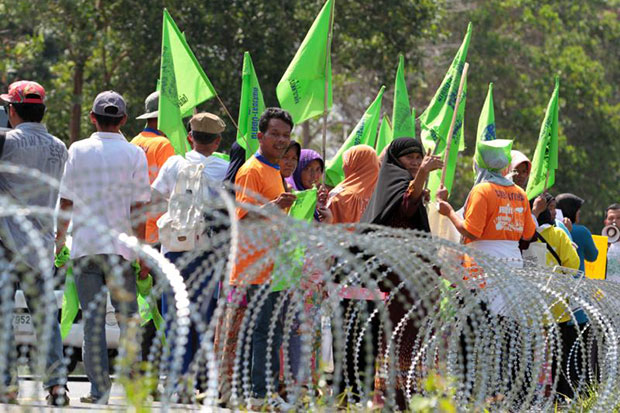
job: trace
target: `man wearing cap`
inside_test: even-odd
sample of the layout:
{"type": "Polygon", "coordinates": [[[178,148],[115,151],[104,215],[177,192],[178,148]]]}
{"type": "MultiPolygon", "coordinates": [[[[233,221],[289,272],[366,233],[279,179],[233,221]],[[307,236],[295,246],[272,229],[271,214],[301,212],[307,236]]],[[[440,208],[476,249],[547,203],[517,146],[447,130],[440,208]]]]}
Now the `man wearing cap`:
{"type": "MultiPolygon", "coordinates": [[[[155,91],[148,96],[145,100],[145,113],[135,119],[146,120],[146,127],[136,136],[131,141],[132,144],[136,145],[142,149],[146,155],[149,172],[149,182],[152,184],[166,160],[175,154],[174,148],[163,132],[157,129],[158,125],[158,115],[159,91],[155,91]]],[[[152,245],[157,249],[159,241],[157,223],[157,219],[162,215],[148,210],[146,211],[145,234],[145,242],[152,245]]],[[[147,359],[151,349],[152,343],[156,335],[156,329],[152,320],[143,327],[142,354],[143,360],[147,359]]]]}
{"type": "MultiPolygon", "coordinates": [[[[203,164],[202,174],[206,180],[202,181],[212,183],[214,187],[223,181],[227,168],[221,165],[222,160],[212,155],[218,148],[221,141],[221,134],[225,129],[225,122],[214,114],[204,112],[193,115],[189,123],[191,130],[188,137],[192,144],[192,150],[186,153],[185,157],[178,155],[170,157],[164,164],[152,185],[154,198],[168,199],[172,196],[180,171],[189,164],[203,164]]],[[[188,290],[196,291],[190,298],[190,304],[193,312],[199,313],[201,321],[208,326],[216,306],[216,295],[212,288],[208,290],[208,286],[211,280],[211,275],[201,274],[197,281],[200,285],[187,285],[188,290]]],[[[168,246],[162,236],[162,251],[167,259],[177,264],[182,275],[186,281],[200,271],[203,263],[209,257],[209,252],[201,250],[183,251],[168,251],[168,246]]],[[[195,324],[192,320],[185,354],[183,359],[182,374],[187,374],[191,363],[200,345],[200,337],[195,324]]],[[[206,191],[211,196],[217,196],[210,191],[206,191]]],[[[205,376],[203,371],[200,376],[205,376]]],[[[168,301],[165,296],[163,300],[168,301]]],[[[199,386],[201,385],[199,376],[199,386]]]]}
{"type": "MultiPolygon", "coordinates": [[[[83,310],[84,330],[83,357],[86,373],[91,384],[90,394],[80,399],[84,403],[107,403],[111,386],[105,328],[106,304],[106,294],[109,290],[121,331],[121,342],[125,340],[128,324],[136,322],[137,307],[136,294],[136,278],[130,262],[137,258],[134,250],[121,241],[121,234],[136,235],[140,238],[144,237],[143,219],[140,223],[132,222],[131,215],[151,199],[146,156],[141,149],[127,142],[120,130],[127,120],[126,105],[121,95],[113,91],[101,92],[95,99],[89,116],[97,131],[88,138],[75,142],[70,148],[60,191],[60,206],[63,214],[59,215],[56,247],[58,251],[64,246],[69,214],[73,223],[71,256],[78,297],[83,310]]],[[[134,216],[145,215],[139,212],[134,216]]]]}
{"type": "MultiPolygon", "coordinates": [[[[147,123],[146,127],[135,137],[131,141],[132,144],[136,145],[142,149],[146,155],[149,171],[149,180],[152,185],[166,160],[175,154],[174,148],[164,133],[157,129],[158,119],[158,112],[159,92],[157,91],[150,94],[145,101],[145,113],[135,119],[144,119],[147,123]]],[[[154,244],[158,242],[158,234],[156,222],[159,216],[151,213],[147,213],[146,228],[146,242],[150,244],[154,244]]]]}
{"type": "MultiPolygon", "coordinates": [[[[37,311],[36,307],[45,301],[41,297],[44,293],[44,280],[50,280],[52,276],[54,252],[54,223],[53,214],[58,198],[58,187],[68,155],[65,144],[50,134],[41,122],[45,113],[45,89],[34,81],[19,81],[10,85],[7,93],[0,96],[3,104],[8,105],[7,113],[11,124],[15,129],[0,134],[0,162],[26,167],[33,172],[38,172],[52,179],[56,184],[51,184],[24,172],[0,172],[0,195],[17,207],[43,207],[49,212],[40,214],[32,213],[25,216],[25,223],[15,219],[14,212],[0,218],[0,253],[5,260],[15,262],[15,271],[11,280],[0,281],[0,289],[13,291],[14,283],[18,283],[25,294],[33,321],[38,322],[40,313],[45,313],[47,309],[37,311]],[[26,223],[30,230],[23,228],[26,223]]],[[[48,405],[68,405],[69,399],[65,393],[66,375],[63,366],[62,342],[58,323],[55,319],[51,324],[47,344],[46,373],[43,386],[49,391],[48,405]]],[[[0,385],[0,401],[16,403],[17,383],[14,369],[16,360],[13,330],[8,331],[8,342],[0,359],[0,365],[5,366],[0,385]]],[[[37,333],[45,330],[35,324],[37,333]]],[[[9,306],[13,306],[12,294],[9,306]]],[[[55,296],[49,302],[55,303],[55,296]]]]}

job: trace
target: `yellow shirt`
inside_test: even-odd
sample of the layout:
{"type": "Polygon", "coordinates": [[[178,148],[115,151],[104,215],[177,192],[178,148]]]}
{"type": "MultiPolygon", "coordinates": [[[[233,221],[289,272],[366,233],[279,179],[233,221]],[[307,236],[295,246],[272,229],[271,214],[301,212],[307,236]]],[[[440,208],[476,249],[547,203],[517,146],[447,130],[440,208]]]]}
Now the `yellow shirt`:
{"type": "Polygon", "coordinates": [[[548,250],[546,254],[546,265],[552,267],[558,265],[568,268],[575,269],[579,269],[580,260],[576,250],[573,246],[567,234],[561,229],[553,226],[550,226],[538,231],[540,234],[554,250],[560,258],[561,263],[558,263],[554,256],[548,250]]]}

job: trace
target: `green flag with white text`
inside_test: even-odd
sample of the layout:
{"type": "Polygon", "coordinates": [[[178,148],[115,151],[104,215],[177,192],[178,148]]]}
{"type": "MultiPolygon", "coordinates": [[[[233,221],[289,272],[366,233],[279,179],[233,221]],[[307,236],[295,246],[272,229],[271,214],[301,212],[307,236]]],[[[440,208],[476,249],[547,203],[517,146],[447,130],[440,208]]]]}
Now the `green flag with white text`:
{"type": "Polygon", "coordinates": [[[245,52],[244,57],[242,75],[242,84],[238,122],[237,143],[245,149],[246,156],[246,160],[255,154],[259,146],[257,136],[259,130],[258,127],[260,117],[265,109],[264,99],[253,64],[251,57],[249,52],[245,52]]]}
{"type": "MultiPolygon", "coordinates": [[[[430,148],[437,154],[441,153],[445,147],[454,109],[461,77],[466,60],[468,48],[471,36],[472,26],[470,22],[466,34],[461,46],[457,52],[438,90],[429,105],[419,118],[421,129],[421,139],[426,149],[430,148]]],[[[458,141],[458,146],[460,150],[464,150],[464,144],[462,123],[465,107],[465,99],[462,99],[457,116],[457,122],[452,136],[458,141]]]]}
{"type": "MultiPolygon", "coordinates": [[[[468,48],[471,36],[472,26],[470,22],[464,39],[451,64],[438,90],[429,105],[419,118],[421,130],[421,139],[425,148],[430,149],[436,154],[441,155],[446,165],[446,173],[445,186],[451,192],[459,151],[465,150],[464,129],[464,121],[466,97],[466,80],[464,86],[453,132],[453,139],[450,154],[445,154],[449,129],[454,112],[460,82],[467,56],[468,48]]],[[[434,199],[440,184],[442,170],[430,172],[428,183],[428,188],[431,193],[431,199],[434,199]]]]}
{"type": "Polygon", "coordinates": [[[408,137],[415,137],[415,126],[414,119],[412,116],[408,92],[405,79],[404,68],[404,59],[402,53],[399,57],[399,62],[395,81],[393,109],[392,116],[393,138],[408,137]]]}
{"type": "Polygon", "coordinates": [[[277,86],[276,93],[281,106],[290,113],[295,124],[301,123],[308,119],[328,112],[332,105],[332,82],[330,50],[332,45],[330,36],[333,23],[334,0],[327,0],[311,27],[286,71],[277,86]],[[325,107],[325,96],[327,92],[327,107],[325,107]]]}
{"type": "Polygon", "coordinates": [[[382,98],[386,87],[382,86],[378,94],[343,144],[333,158],[326,163],[326,185],[334,187],[344,179],[344,174],[342,164],[343,163],[342,156],[347,149],[360,144],[365,144],[374,147],[377,134],[377,129],[379,121],[381,109],[382,98]]]}
{"type": "Polygon", "coordinates": [[[384,149],[392,142],[393,138],[392,126],[391,126],[388,115],[384,115],[380,125],[378,137],[377,139],[376,150],[377,155],[380,155],[384,149]]]}
{"type": "MultiPolygon", "coordinates": [[[[465,79],[462,94],[461,101],[458,112],[453,133],[453,140],[450,149],[450,153],[446,155],[445,152],[447,142],[443,142],[439,147],[439,151],[446,166],[446,175],[444,184],[450,193],[454,180],[458,155],[464,146],[464,134],[463,136],[465,109],[465,102],[467,91],[467,81],[465,79]]],[[[427,188],[429,189],[431,196],[431,200],[435,200],[436,191],[440,188],[442,170],[434,170],[429,175],[427,188]]]]}
{"type": "Polygon", "coordinates": [[[174,148],[176,153],[183,155],[188,149],[187,134],[182,118],[191,115],[194,108],[204,101],[216,96],[216,92],[175,23],[166,9],[164,9],[163,20],[160,76],[158,87],[160,92],[159,107],[158,128],[166,134],[174,148]]]}
{"type": "Polygon", "coordinates": [[[539,195],[545,190],[553,186],[555,182],[555,171],[558,167],[558,140],[559,118],[559,77],[555,78],[555,87],[551,98],[548,104],[543,123],[542,123],[538,141],[532,161],[532,166],[526,191],[528,199],[532,199],[539,195]]]}

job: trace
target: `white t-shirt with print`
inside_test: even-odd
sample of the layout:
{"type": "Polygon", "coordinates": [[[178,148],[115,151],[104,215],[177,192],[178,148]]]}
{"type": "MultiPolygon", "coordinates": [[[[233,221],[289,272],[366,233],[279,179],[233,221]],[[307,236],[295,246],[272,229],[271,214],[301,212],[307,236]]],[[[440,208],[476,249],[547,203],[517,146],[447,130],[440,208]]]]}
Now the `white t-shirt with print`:
{"type": "Polygon", "coordinates": [[[100,254],[118,254],[129,260],[133,260],[136,256],[132,250],[119,241],[118,233],[133,234],[130,216],[131,205],[138,202],[148,202],[150,198],[150,189],[146,156],[142,149],[129,143],[121,133],[96,132],[87,139],[75,142],[69,149],[69,155],[65,167],[60,193],[61,198],[73,201],[72,223],[73,221],[71,258],[100,254]]]}

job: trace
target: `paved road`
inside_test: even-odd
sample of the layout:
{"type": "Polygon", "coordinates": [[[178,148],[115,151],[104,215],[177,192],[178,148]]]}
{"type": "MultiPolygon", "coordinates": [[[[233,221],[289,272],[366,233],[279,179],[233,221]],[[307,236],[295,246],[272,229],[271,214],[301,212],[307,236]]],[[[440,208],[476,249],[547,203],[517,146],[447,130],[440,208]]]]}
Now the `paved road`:
{"type": "MultiPolygon", "coordinates": [[[[76,382],[75,378],[71,378],[68,384],[69,391],[71,411],[81,412],[106,411],[127,411],[127,406],[123,388],[118,384],[113,384],[108,406],[99,406],[80,403],[79,399],[88,393],[90,386],[88,382],[81,380],[76,382]]],[[[25,410],[30,410],[37,411],[42,408],[46,411],[55,412],[59,412],[63,410],[57,409],[47,408],[45,401],[46,394],[41,388],[40,383],[30,380],[20,380],[20,387],[19,406],[13,406],[0,404],[0,412],[21,412],[25,410]]],[[[170,411],[195,411],[199,410],[199,406],[177,405],[170,411]]],[[[156,402],[152,404],[153,411],[159,410],[160,404],[156,402]]]]}

